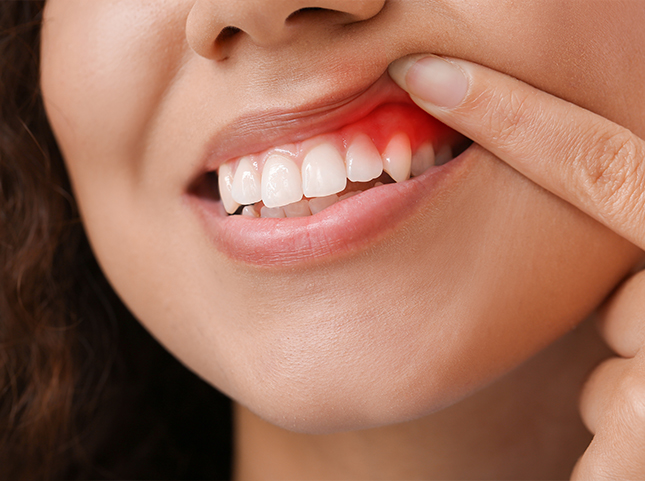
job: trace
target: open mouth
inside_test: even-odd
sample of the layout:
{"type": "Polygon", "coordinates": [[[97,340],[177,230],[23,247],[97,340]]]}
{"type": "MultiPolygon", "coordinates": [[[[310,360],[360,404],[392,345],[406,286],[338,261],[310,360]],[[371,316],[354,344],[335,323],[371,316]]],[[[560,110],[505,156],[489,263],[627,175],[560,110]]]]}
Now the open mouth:
{"type": "Polygon", "coordinates": [[[305,217],[316,214],[339,202],[381,185],[404,182],[412,177],[418,177],[432,167],[445,164],[465,150],[472,142],[427,114],[414,104],[404,103],[390,103],[379,106],[362,119],[333,132],[315,136],[301,142],[272,147],[263,151],[229,160],[204,176],[199,188],[201,195],[219,199],[228,215],[239,215],[251,218],[282,218],[305,217]]]}

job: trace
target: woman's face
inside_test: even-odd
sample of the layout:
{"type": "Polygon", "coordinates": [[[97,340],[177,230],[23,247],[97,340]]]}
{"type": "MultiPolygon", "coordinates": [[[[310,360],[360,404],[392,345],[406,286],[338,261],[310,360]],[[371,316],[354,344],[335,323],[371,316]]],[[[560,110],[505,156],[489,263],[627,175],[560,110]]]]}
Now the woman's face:
{"type": "MultiPolygon", "coordinates": [[[[418,147],[413,125],[425,124],[385,73],[389,62],[408,54],[426,52],[468,59],[497,69],[587,108],[645,135],[644,9],[640,2],[591,1],[337,0],[47,0],[42,41],[42,87],[49,117],[66,161],[88,236],[104,272],[132,312],[171,352],[202,377],[267,420],[290,429],[321,433],[410,420],[451,404],[509,370],[570,329],[594,308],[639,258],[638,250],[566,203],[539,188],[476,145],[452,161],[405,182],[374,187],[307,218],[267,219],[227,215],[217,198],[216,168],[244,156],[261,165],[275,152],[293,161],[299,179],[304,154],[317,145],[347,147],[347,132],[372,136],[380,152],[399,129],[418,147]],[[393,109],[391,117],[383,114],[383,104],[393,109]]],[[[442,140],[441,130],[430,126],[420,135],[442,140]]]]}

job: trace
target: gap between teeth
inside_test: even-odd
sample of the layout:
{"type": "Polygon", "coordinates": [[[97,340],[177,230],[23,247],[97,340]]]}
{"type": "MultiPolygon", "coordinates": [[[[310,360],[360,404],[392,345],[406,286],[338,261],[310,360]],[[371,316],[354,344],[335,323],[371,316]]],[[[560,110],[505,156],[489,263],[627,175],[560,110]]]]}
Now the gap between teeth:
{"type": "Polygon", "coordinates": [[[442,164],[452,159],[452,149],[446,144],[437,151],[429,140],[412,152],[408,136],[404,133],[396,133],[387,144],[381,154],[368,135],[362,133],[355,136],[343,153],[329,141],[319,142],[307,151],[300,168],[288,153],[274,152],[267,157],[261,169],[251,156],[242,157],[237,163],[230,161],[221,165],[218,171],[218,181],[221,200],[228,214],[239,212],[244,216],[273,218],[306,216],[315,214],[339,201],[362,192],[358,190],[351,190],[340,196],[336,195],[346,190],[348,181],[364,183],[378,179],[385,171],[394,182],[402,182],[413,176],[418,176],[433,166],[442,164]]]}

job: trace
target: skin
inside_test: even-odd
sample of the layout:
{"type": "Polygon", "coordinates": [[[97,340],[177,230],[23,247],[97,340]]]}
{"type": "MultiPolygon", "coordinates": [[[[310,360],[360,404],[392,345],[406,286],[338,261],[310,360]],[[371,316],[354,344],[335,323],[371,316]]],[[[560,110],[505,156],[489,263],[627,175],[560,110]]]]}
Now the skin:
{"type": "MultiPolygon", "coordinates": [[[[643,165],[645,157],[645,141],[624,127],[489,69],[463,61],[420,57],[404,59],[389,66],[391,75],[428,112],[468,135],[543,187],[567,200],[641,248],[645,247],[645,195],[643,165]],[[433,90],[426,87],[438,77],[430,75],[428,66],[433,64],[451,72],[433,90]]],[[[587,428],[594,434],[594,439],[576,464],[572,476],[574,480],[597,479],[632,480],[645,476],[643,394],[645,387],[645,332],[643,320],[645,285],[645,271],[640,270],[619,287],[599,313],[598,324],[602,338],[616,353],[595,368],[585,384],[580,401],[580,412],[587,428]]]]}
{"type": "Polygon", "coordinates": [[[606,352],[585,329],[574,333],[500,381],[494,382],[573,328],[593,310],[640,259],[642,251],[578,209],[527,179],[484,148],[475,147],[456,184],[437,200],[424,203],[412,218],[370,247],[337,259],[285,269],[259,268],[235,262],[211,245],[196,215],[183,200],[208,138],[259,107],[300,111],[315,95],[334,96],[342,84],[361,85],[377,79],[392,61],[411,53],[426,52],[467,59],[510,75],[631,129],[636,135],[644,135],[645,65],[637,64],[645,34],[640,27],[645,11],[635,2],[505,2],[420,1],[356,2],[327,1],[285,0],[260,1],[50,0],[46,10],[42,44],[42,87],[48,114],[66,161],[85,226],[96,256],[113,286],[140,321],[185,364],[245,407],[238,408],[238,477],[357,477],[482,477],[565,476],[588,441],[575,417],[575,397],[585,371],[606,352]],[[327,452],[337,475],[297,464],[298,454],[307,449],[320,460],[327,452]],[[395,438],[410,460],[407,472],[398,460],[382,456],[395,438]],[[229,24],[242,30],[230,41],[214,43],[220,31],[229,24]],[[289,14],[305,7],[323,7],[341,12],[311,11],[286,24],[289,14]],[[506,448],[509,438],[518,440],[522,456],[506,448]],[[553,419],[562,404],[571,407],[564,419],[553,419]],[[379,426],[388,427],[346,434],[330,434],[379,426]],[[377,459],[391,467],[377,470],[377,459]]]}

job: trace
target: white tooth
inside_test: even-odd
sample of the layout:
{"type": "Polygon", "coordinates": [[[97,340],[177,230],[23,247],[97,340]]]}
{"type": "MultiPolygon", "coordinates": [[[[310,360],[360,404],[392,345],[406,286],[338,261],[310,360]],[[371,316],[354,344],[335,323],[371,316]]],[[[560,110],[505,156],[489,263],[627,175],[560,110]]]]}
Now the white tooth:
{"type": "Polygon", "coordinates": [[[309,200],[309,207],[311,211],[312,215],[317,213],[334,204],[338,201],[338,196],[334,194],[329,196],[323,197],[319,197],[313,198],[309,200]]]}
{"type": "Polygon", "coordinates": [[[253,217],[258,218],[256,217],[260,217],[260,215],[255,208],[256,207],[252,205],[248,205],[243,208],[242,213],[243,216],[253,217]]]}
{"type": "Polygon", "coordinates": [[[277,207],[271,208],[264,206],[263,206],[261,210],[261,217],[264,218],[282,218],[286,217],[284,210],[282,207],[277,207]]]}
{"type": "Polygon", "coordinates": [[[242,205],[248,205],[256,203],[261,200],[261,180],[259,174],[253,165],[250,157],[243,157],[239,162],[237,169],[234,176],[231,194],[236,202],[242,205]]]}
{"type": "Polygon", "coordinates": [[[339,197],[340,202],[341,201],[352,197],[361,193],[363,192],[359,190],[357,191],[355,191],[349,192],[339,197]]]}
{"type": "Polygon", "coordinates": [[[374,187],[377,187],[385,185],[381,182],[376,182],[374,185],[374,187]]]}
{"type": "Polygon", "coordinates": [[[449,145],[445,145],[440,148],[436,154],[435,159],[435,165],[442,165],[453,159],[452,149],[449,145]]]}
{"type": "Polygon", "coordinates": [[[227,163],[220,165],[218,172],[218,181],[220,197],[225,209],[228,214],[234,214],[240,205],[233,198],[231,194],[233,179],[233,174],[231,165],[227,163]]]}
{"type": "Polygon", "coordinates": [[[411,148],[409,139],[407,135],[403,133],[398,133],[391,139],[382,155],[383,161],[384,171],[390,175],[394,181],[399,182],[405,181],[409,178],[411,165],[411,148]]]}
{"type": "Polygon", "coordinates": [[[277,154],[272,154],[266,161],[263,169],[261,183],[261,194],[262,200],[266,207],[278,207],[290,204],[299,201],[303,195],[300,173],[296,164],[290,159],[284,156],[277,154]]]}
{"type": "Polygon", "coordinates": [[[434,166],[435,158],[434,148],[431,142],[426,142],[419,147],[412,157],[411,170],[411,175],[415,176],[419,176],[431,167],[434,166]]]}
{"type": "Polygon", "coordinates": [[[347,180],[345,165],[343,160],[337,149],[332,145],[325,142],[311,149],[305,157],[302,167],[302,184],[303,192],[306,197],[321,197],[326,196],[340,192],[345,189],[347,180]]]}
{"type": "Polygon", "coordinates": [[[382,174],[383,169],[383,165],[380,154],[369,136],[365,134],[358,134],[352,141],[347,149],[346,156],[346,167],[347,177],[350,181],[357,182],[366,182],[378,177],[382,174]]]}
{"type": "Polygon", "coordinates": [[[283,207],[286,217],[301,217],[310,216],[311,214],[309,207],[309,201],[305,199],[300,201],[283,207]]]}

